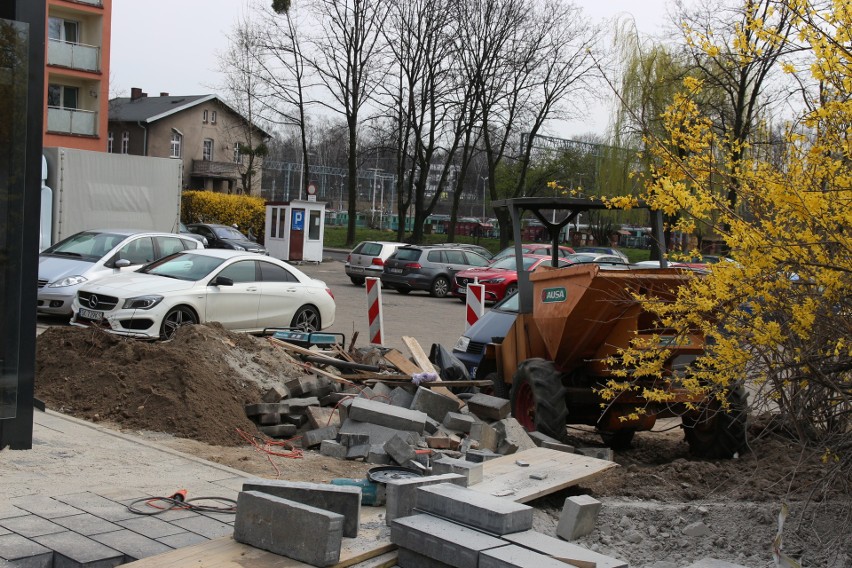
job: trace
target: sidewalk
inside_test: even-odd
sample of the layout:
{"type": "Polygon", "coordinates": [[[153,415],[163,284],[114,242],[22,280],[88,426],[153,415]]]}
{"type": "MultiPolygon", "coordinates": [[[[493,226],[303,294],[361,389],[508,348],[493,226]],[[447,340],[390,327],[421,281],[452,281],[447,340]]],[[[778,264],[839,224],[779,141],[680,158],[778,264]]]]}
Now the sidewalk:
{"type": "MultiPolygon", "coordinates": [[[[7,449],[0,452],[0,566],[50,567],[56,565],[65,567],[88,566],[109,567],[231,534],[234,515],[221,513],[201,513],[173,510],[156,516],[142,516],[129,511],[125,505],[139,498],[171,495],[181,489],[188,490],[188,498],[217,497],[236,499],[244,481],[254,476],[224,466],[182,454],[147,441],[57,413],[35,411],[32,450],[14,451],[7,449]]],[[[216,502],[205,501],[201,504],[219,506],[216,502]]]]}

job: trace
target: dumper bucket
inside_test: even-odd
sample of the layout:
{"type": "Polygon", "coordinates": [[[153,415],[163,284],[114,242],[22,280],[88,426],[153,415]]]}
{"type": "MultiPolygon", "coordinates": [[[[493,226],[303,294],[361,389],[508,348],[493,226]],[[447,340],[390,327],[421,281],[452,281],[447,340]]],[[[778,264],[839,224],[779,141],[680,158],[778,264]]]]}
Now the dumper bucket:
{"type": "Polygon", "coordinates": [[[680,286],[687,282],[691,275],[678,269],[622,270],[606,270],[595,264],[584,264],[563,268],[542,267],[529,276],[533,286],[533,320],[544,341],[549,358],[560,371],[567,372],[591,362],[594,374],[607,374],[604,359],[621,348],[626,348],[637,335],[655,336],[659,346],[681,353],[700,353],[703,349],[703,338],[697,334],[676,338],[659,327],[653,314],[647,312],[635,298],[636,293],[666,301],[673,301],[680,286]]]}

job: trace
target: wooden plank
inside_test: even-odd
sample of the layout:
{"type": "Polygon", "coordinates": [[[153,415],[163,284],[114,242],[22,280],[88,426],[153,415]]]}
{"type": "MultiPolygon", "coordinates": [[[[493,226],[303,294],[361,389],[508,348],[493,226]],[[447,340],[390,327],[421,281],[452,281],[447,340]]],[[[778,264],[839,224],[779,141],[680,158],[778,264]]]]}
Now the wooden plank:
{"type": "Polygon", "coordinates": [[[429,372],[435,372],[434,366],[415,338],[408,336],[402,336],[401,339],[410,352],[416,364],[420,367],[422,371],[429,372]]]}
{"type": "Polygon", "coordinates": [[[384,354],[384,358],[393,365],[401,372],[408,375],[420,374],[422,371],[419,367],[410,361],[399,351],[395,349],[392,349],[384,354]]]}
{"type": "Polygon", "coordinates": [[[618,466],[614,462],[538,447],[483,462],[483,481],[468,488],[493,495],[504,496],[518,502],[524,503],[580,483],[600,477],[608,470],[618,466]],[[531,479],[530,474],[546,475],[545,479],[531,479]],[[525,466],[517,465],[518,460],[529,465],[525,466]],[[506,494],[507,490],[513,493],[506,494]]]}
{"type": "MultiPolygon", "coordinates": [[[[311,565],[282,556],[235,541],[231,535],[191,546],[177,549],[171,552],[143,559],[123,565],[134,568],[158,568],[165,566],[176,568],[244,568],[248,566],[255,568],[310,568],[311,565]]],[[[340,561],[331,568],[346,568],[395,550],[396,546],[390,542],[390,532],[383,521],[384,508],[367,507],[362,510],[361,525],[358,538],[343,538],[340,561]]]]}
{"type": "MultiPolygon", "coordinates": [[[[423,371],[432,373],[436,372],[435,368],[415,338],[408,336],[402,336],[402,340],[411,353],[416,363],[423,371]]],[[[455,401],[459,409],[465,406],[465,402],[459,398],[451,391],[447,388],[440,385],[441,381],[437,381],[429,387],[432,391],[452,399],[455,401]]]]}

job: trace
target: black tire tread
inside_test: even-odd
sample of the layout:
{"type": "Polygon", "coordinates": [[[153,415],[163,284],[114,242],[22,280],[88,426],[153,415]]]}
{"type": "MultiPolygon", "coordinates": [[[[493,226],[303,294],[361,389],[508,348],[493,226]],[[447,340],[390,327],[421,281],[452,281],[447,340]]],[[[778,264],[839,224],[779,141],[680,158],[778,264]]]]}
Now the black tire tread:
{"type": "Polygon", "coordinates": [[[696,456],[711,459],[730,459],[736,454],[746,452],[748,445],[747,439],[748,419],[747,393],[744,387],[740,386],[731,389],[728,394],[728,410],[722,410],[718,402],[712,402],[705,405],[698,420],[693,416],[683,416],[683,425],[686,440],[690,447],[691,453],[696,456]],[[705,422],[703,427],[697,428],[701,421],[705,422]]]}
{"type": "Polygon", "coordinates": [[[566,424],[568,414],[565,396],[567,392],[561,380],[561,374],[555,369],[554,362],[539,358],[532,358],[524,361],[520,364],[513,378],[511,405],[513,415],[516,415],[516,402],[515,393],[519,392],[518,385],[523,381],[527,381],[532,390],[534,402],[534,419],[536,430],[561,441],[565,441],[567,434],[566,424]]]}

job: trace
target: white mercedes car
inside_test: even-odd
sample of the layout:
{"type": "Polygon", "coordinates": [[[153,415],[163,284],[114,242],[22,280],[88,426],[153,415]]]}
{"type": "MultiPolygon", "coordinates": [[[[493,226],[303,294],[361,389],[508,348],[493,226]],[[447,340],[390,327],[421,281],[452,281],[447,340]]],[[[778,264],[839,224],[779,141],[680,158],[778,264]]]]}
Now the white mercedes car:
{"type": "Polygon", "coordinates": [[[246,252],[220,249],[204,249],[180,252],[147,265],[135,272],[119,274],[80,288],[72,306],[72,323],[80,325],[99,325],[116,334],[151,339],[170,339],[181,325],[219,321],[226,329],[259,334],[266,328],[295,327],[309,332],[332,326],[335,316],[335,302],[331,292],[324,282],[310,277],[283,261],[246,252]]]}

